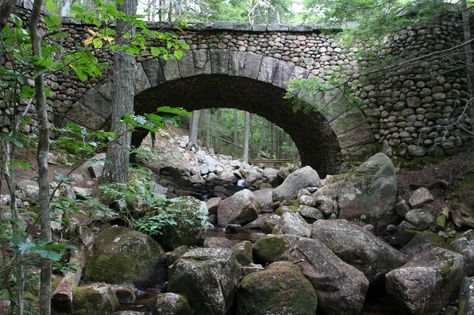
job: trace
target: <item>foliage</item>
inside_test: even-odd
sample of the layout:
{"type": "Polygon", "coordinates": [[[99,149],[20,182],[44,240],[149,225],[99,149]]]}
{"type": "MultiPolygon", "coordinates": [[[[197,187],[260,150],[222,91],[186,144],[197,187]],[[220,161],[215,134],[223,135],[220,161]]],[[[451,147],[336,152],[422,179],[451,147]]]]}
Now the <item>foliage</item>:
{"type": "MultiPolygon", "coordinates": [[[[59,73],[63,75],[76,75],[82,81],[101,75],[108,64],[99,62],[96,56],[104,51],[124,53],[134,55],[141,53],[153,56],[162,56],[165,60],[171,57],[180,58],[188,47],[175,33],[148,30],[141,16],[128,16],[119,11],[116,6],[123,1],[107,1],[95,0],[89,8],[79,5],[72,6],[70,12],[72,16],[93,25],[88,31],[88,35],[83,44],[71,50],[64,46],[64,39],[69,34],[62,28],[59,8],[53,0],[47,0],[44,5],[51,13],[43,16],[40,38],[41,56],[32,52],[31,31],[26,22],[12,13],[8,24],[0,30],[0,53],[2,57],[0,68],[0,105],[8,120],[9,129],[0,131],[0,154],[1,158],[0,171],[0,187],[4,178],[8,187],[11,200],[9,214],[1,217],[0,247],[1,267],[0,280],[7,290],[13,306],[22,315],[22,305],[25,298],[25,276],[37,267],[40,258],[58,261],[62,255],[57,244],[53,242],[43,242],[32,236],[32,229],[26,230],[26,225],[21,220],[16,206],[15,173],[18,167],[25,169],[30,167],[26,161],[15,160],[15,150],[24,148],[28,151],[35,143],[34,136],[24,132],[29,124],[28,117],[37,97],[33,82],[36,76],[43,76],[47,79],[59,73]],[[115,43],[113,25],[117,20],[122,20],[136,27],[137,31],[123,34],[125,44],[115,43]],[[152,41],[157,46],[149,46],[152,41]]],[[[60,135],[52,144],[57,147],[87,158],[112,142],[120,135],[101,131],[90,131],[77,125],[70,124],[64,128],[57,130],[60,135]]],[[[57,187],[51,196],[53,211],[64,211],[63,222],[67,225],[71,213],[88,208],[95,208],[94,217],[110,215],[110,209],[94,198],[77,201],[68,201],[64,199],[53,200],[57,187]]],[[[156,131],[167,120],[158,118],[158,114],[151,116],[140,127],[156,131]]],[[[178,112],[174,110],[163,108],[158,111],[172,117],[178,112]]],[[[60,175],[57,179],[61,184],[68,181],[68,175],[60,175]]],[[[50,87],[46,86],[45,93],[48,98],[52,93],[50,87]]],[[[132,131],[134,126],[129,126],[128,132],[132,131]]],[[[125,116],[123,123],[129,125],[126,121],[125,116]]]]}
{"type": "Polygon", "coordinates": [[[323,23],[328,26],[338,27],[342,28],[341,38],[346,47],[352,47],[356,43],[364,42],[372,45],[382,42],[387,34],[392,34],[399,30],[403,27],[409,25],[413,25],[417,23],[423,23],[430,19],[435,15],[443,12],[442,8],[446,7],[446,2],[442,0],[396,0],[392,1],[374,0],[304,0],[304,5],[307,10],[306,20],[310,21],[323,23]]]}
{"type": "MultiPolygon", "coordinates": [[[[240,159],[242,155],[242,145],[244,142],[244,112],[239,110],[227,108],[221,109],[203,110],[200,118],[199,135],[199,139],[202,145],[213,149],[216,153],[230,155],[240,159]],[[237,142],[234,144],[234,127],[237,134],[237,142]],[[236,114],[236,125],[234,120],[236,114]]],[[[298,155],[296,147],[289,135],[285,133],[282,129],[264,118],[257,115],[252,115],[251,121],[250,144],[250,155],[251,159],[294,159],[298,155]]]]}
{"type": "Polygon", "coordinates": [[[155,207],[151,212],[144,217],[134,221],[134,228],[149,234],[152,235],[161,235],[166,227],[176,226],[181,229],[207,227],[212,226],[208,221],[208,214],[206,210],[202,208],[196,208],[194,202],[189,199],[173,199],[164,201],[159,207],[155,207]]]}

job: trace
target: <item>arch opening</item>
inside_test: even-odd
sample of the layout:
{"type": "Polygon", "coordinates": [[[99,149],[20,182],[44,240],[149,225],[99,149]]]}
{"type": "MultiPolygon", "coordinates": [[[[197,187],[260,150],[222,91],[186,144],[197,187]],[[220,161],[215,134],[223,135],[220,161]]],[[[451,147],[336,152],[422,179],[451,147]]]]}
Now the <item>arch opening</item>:
{"type": "MultiPolygon", "coordinates": [[[[304,113],[301,111],[293,112],[293,107],[290,101],[284,99],[285,90],[270,84],[253,79],[213,74],[215,75],[200,75],[172,80],[145,90],[135,96],[135,114],[142,114],[153,111],[159,106],[183,107],[189,111],[211,108],[234,108],[256,114],[265,118],[281,128],[292,138],[299,152],[302,164],[312,166],[322,176],[336,171],[341,161],[341,150],[336,136],[324,116],[317,112],[304,113]]],[[[132,145],[139,146],[146,135],[146,132],[135,132],[132,138],[132,145]]]]}

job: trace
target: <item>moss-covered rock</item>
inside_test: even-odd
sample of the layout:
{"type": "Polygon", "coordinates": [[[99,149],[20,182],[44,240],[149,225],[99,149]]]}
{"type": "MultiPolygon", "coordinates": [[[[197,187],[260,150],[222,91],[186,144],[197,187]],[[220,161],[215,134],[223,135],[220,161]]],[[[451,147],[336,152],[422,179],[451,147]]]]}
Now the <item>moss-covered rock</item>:
{"type": "Polygon", "coordinates": [[[371,233],[356,225],[346,221],[347,220],[318,220],[313,225],[313,237],[318,239],[335,253],[339,257],[344,261],[362,271],[369,281],[372,282],[382,277],[388,272],[404,264],[408,259],[408,257],[387,244],[371,233]]]}
{"type": "Polygon", "coordinates": [[[115,226],[103,231],[97,238],[94,243],[91,259],[87,263],[84,277],[84,281],[89,282],[105,282],[113,284],[117,284],[131,282],[138,286],[142,286],[150,281],[153,274],[159,264],[164,264],[165,253],[157,242],[148,236],[140,232],[128,229],[129,228],[115,226]]]}
{"type": "Polygon", "coordinates": [[[255,244],[253,249],[256,260],[262,263],[269,263],[273,262],[278,261],[287,248],[285,241],[280,237],[272,235],[264,236],[258,239],[255,244]]]}
{"type": "Polygon", "coordinates": [[[232,305],[239,278],[241,273],[241,267],[231,249],[222,248],[194,248],[183,255],[169,268],[169,273],[168,290],[185,296],[188,300],[191,306],[198,314],[215,315],[223,315],[227,313],[232,305]]]}
{"type": "Polygon", "coordinates": [[[110,287],[104,284],[91,284],[91,285],[75,288],[73,295],[74,296],[73,303],[73,314],[84,315],[96,314],[101,315],[111,314],[119,305],[119,300],[110,287]]]}
{"type": "Polygon", "coordinates": [[[157,314],[164,315],[192,315],[193,311],[189,305],[188,300],[183,296],[171,292],[167,293],[158,294],[155,305],[157,314]]]}
{"type": "Polygon", "coordinates": [[[265,315],[263,314],[285,315],[289,314],[296,315],[314,315],[317,307],[317,299],[315,291],[310,282],[303,276],[298,267],[288,262],[277,262],[268,266],[268,268],[262,271],[249,274],[243,278],[237,296],[237,313],[241,315],[265,315]]]}
{"type": "Polygon", "coordinates": [[[415,257],[403,266],[392,271],[386,274],[386,290],[394,305],[398,310],[400,314],[416,314],[425,315],[438,314],[444,306],[448,303],[451,296],[459,290],[461,282],[464,276],[464,257],[460,254],[442,248],[436,247],[415,257]]]}
{"type": "Polygon", "coordinates": [[[204,232],[206,228],[205,221],[199,218],[207,217],[208,211],[206,203],[196,198],[189,196],[183,196],[177,198],[171,199],[169,207],[173,207],[180,210],[179,211],[175,218],[176,224],[165,226],[158,237],[158,240],[162,246],[168,249],[174,249],[182,245],[186,245],[190,246],[202,244],[204,236],[204,232]]]}
{"type": "Polygon", "coordinates": [[[232,247],[232,251],[233,251],[237,259],[237,260],[242,266],[247,265],[253,263],[253,257],[252,253],[253,249],[252,243],[249,241],[243,241],[236,244],[232,247]]]}
{"type": "Polygon", "coordinates": [[[351,220],[359,220],[373,225],[376,230],[383,230],[387,225],[397,222],[398,216],[394,209],[397,199],[398,188],[395,168],[389,157],[382,153],[377,153],[358,167],[347,173],[335,175],[326,180],[325,185],[317,191],[316,196],[327,196],[337,201],[339,209],[339,218],[351,220]]]}

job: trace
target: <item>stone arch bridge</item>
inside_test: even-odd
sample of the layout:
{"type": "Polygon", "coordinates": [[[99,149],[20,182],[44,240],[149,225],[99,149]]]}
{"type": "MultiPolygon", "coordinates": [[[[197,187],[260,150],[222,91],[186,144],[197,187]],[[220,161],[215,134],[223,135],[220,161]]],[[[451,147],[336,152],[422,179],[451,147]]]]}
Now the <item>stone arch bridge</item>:
{"type": "MultiPolygon", "coordinates": [[[[179,106],[189,110],[220,107],[241,109],[262,116],[284,129],[296,144],[303,164],[311,165],[322,174],[335,172],[342,162],[354,159],[361,159],[374,150],[375,142],[371,129],[360,109],[341,101],[326,110],[307,113],[300,111],[293,112],[293,101],[284,99],[289,81],[313,76],[328,77],[335,66],[343,64],[353,65],[332,41],[331,36],[322,34],[322,30],[306,26],[291,27],[282,25],[255,26],[244,24],[192,24],[180,35],[191,47],[179,61],[172,58],[168,60],[140,58],[134,70],[135,82],[135,113],[140,114],[154,111],[159,105],[179,106]]],[[[112,75],[106,75],[93,86],[88,87],[71,105],[68,109],[55,118],[62,123],[72,121],[93,129],[103,128],[108,125],[111,112],[112,75]]],[[[315,107],[323,101],[314,95],[301,92],[299,101],[315,107]]],[[[136,132],[133,137],[134,144],[139,145],[144,135],[136,132]]],[[[82,35],[79,30],[74,30],[70,36],[80,39],[82,35]]],[[[74,29],[82,24],[70,23],[74,29]]],[[[158,24],[156,28],[164,28],[167,24],[158,24]]]]}
{"type": "MultiPolygon", "coordinates": [[[[359,83],[355,92],[363,102],[363,112],[341,99],[328,106],[321,106],[323,100],[316,95],[303,91],[298,94],[299,101],[318,110],[305,114],[301,111],[293,112],[292,102],[283,98],[288,88],[288,80],[313,77],[328,78],[339,66],[356,67],[355,63],[333,41],[336,30],[300,25],[257,25],[226,23],[189,24],[183,31],[178,32],[180,38],[189,44],[190,49],[181,60],[171,59],[167,61],[140,56],[133,72],[135,76],[135,109],[138,114],[152,111],[160,105],[181,106],[189,110],[217,107],[233,107],[261,115],[281,127],[291,136],[299,151],[303,163],[312,166],[322,174],[335,172],[344,161],[361,160],[383,143],[388,152],[409,158],[427,155],[439,156],[460,148],[469,140],[469,117],[463,116],[463,106],[467,101],[467,89],[464,69],[460,69],[453,50],[447,55],[437,53],[462,43],[462,28],[459,21],[438,19],[425,26],[408,27],[395,34],[381,54],[405,59],[436,52],[433,56],[392,72],[384,73],[375,82],[359,83]]],[[[72,121],[93,129],[108,128],[111,114],[112,76],[109,70],[100,78],[83,83],[74,76],[64,74],[50,75],[48,83],[52,90],[52,96],[48,100],[52,121],[56,126],[72,121]]],[[[64,19],[63,24],[69,35],[62,44],[70,49],[81,48],[88,29],[94,27],[74,20],[64,19]]],[[[27,17],[31,8],[30,0],[17,0],[17,14],[27,17]]],[[[112,56],[106,52],[97,52],[99,61],[111,63],[112,56]]],[[[158,23],[149,27],[161,30],[173,30],[173,25],[158,23]]],[[[136,133],[133,142],[139,144],[144,135],[136,133]]],[[[0,107],[0,127],[6,124],[0,107]]]]}

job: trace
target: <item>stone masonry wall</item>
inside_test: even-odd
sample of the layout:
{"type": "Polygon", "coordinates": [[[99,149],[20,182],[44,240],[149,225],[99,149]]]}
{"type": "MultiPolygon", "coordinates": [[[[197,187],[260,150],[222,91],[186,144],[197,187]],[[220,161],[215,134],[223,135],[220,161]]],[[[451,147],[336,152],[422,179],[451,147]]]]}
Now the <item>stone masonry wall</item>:
{"type": "Polygon", "coordinates": [[[470,136],[462,128],[469,128],[468,117],[459,118],[464,109],[468,96],[466,92],[466,75],[462,60],[462,50],[449,51],[446,55],[440,52],[462,43],[462,25],[451,20],[439,20],[425,27],[409,27],[401,31],[390,40],[390,45],[381,53],[386,57],[408,60],[424,55],[433,54],[432,58],[424,58],[395,71],[388,71],[382,76],[368,84],[360,84],[358,94],[366,106],[365,111],[376,139],[387,151],[403,157],[440,156],[451,153],[457,148],[461,148],[470,136]]]}
{"type": "MultiPolygon", "coordinates": [[[[457,122],[466,100],[465,74],[463,69],[452,71],[458,64],[459,52],[454,51],[447,56],[436,55],[396,71],[387,71],[384,77],[358,83],[356,94],[364,101],[363,109],[377,141],[387,152],[407,157],[415,157],[427,155],[442,155],[462,146],[466,142],[467,134],[457,122]]],[[[210,23],[208,24],[190,24],[179,36],[190,45],[191,50],[211,50],[248,51],[290,62],[304,69],[298,77],[303,78],[314,76],[327,78],[342,65],[356,70],[357,63],[333,41],[335,30],[324,30],[310,26],[268,25],[257,25],[226,23],[210,23]]],[[[52,122],[56,125],[61,125],[64,117],[73,104],[80,100],[100,117],[104,123],[101,127],[107,128],[110,111],[105,104],[111,101],[111,94],[96,91],[110,91],[111,87],[107,89],[90,89],[98,84],[111,84],[111,80],[102,80],[111,77],[107,70],[101,78],[94,78],[86,82],[82,82],[73,74],[59,74],[50,76],[48,83],[54,95],[48,100],[52,122]]],[[[405,59],[440,51],[458,44],[462,41],[462,28],[456,22],[440,20],[428,26],[420,28],[408,28],[398,33],[391,41],[387,49],[381,52],[381,56],[398,57],[405,59]]],[[[87,35],[87,29],[93,27],[66,18],[63,23],[69,34],[62,44],[71,49],[81,47],[87,35]]],[[[27,16],[31,5],[27,0],[17,4],[17,14],[27,16]]],[[[97,52],[98,60],[112,64],[112,56],[106,51],[97,52]]],[[[170,30],[172,26],[165,23],[157,23],[150,28],[170,30]]],[[[0,125],[9,123],[1,119],[2,110],[0,105],[0,125]]],[[[147,56],[141,56],[139,60],[147,59],[147,56]]]]}

